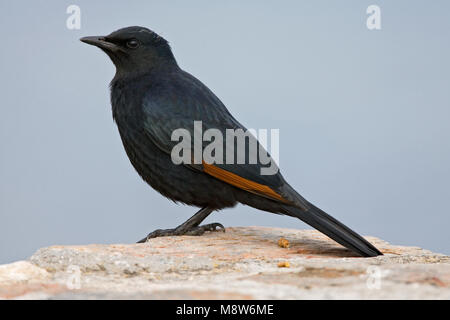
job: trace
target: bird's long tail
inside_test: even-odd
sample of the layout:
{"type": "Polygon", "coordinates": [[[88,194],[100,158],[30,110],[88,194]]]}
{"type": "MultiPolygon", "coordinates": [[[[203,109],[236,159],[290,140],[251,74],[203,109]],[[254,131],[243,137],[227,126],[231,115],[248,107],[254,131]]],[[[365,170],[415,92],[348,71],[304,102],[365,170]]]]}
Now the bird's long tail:
{"type": "Polygon", "coordinates": [[[309,210],[304,211],[296,207],[288,206],[285,207],[288,215],[299,218],[306,223],[325,234],[340,244],[364,257],[374,257],[382,254],[379,250],[361,236],[334,218],[315,206],[309,203],[309,210]]]}

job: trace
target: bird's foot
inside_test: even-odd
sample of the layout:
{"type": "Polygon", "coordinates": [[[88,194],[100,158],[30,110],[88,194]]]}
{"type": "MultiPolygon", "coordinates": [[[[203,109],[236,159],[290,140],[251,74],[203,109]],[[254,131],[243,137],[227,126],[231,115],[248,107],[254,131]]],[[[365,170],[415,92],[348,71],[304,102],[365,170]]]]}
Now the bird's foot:
{"type": "Polygon", "coordinates": [[[148,234],[146,238],[140,240],[136,243],[146,243],[149,239],[158,237],[169,236],[176,236],[185,235],[198,236],[202,235],[207,231],[213,232],[214,231],[220,231],[225,232],[225,228],[222,224],[218,223],[210,223],[212,224],[207,224],[190,228],[191,229],[184,228],[181,226],[171,229],[158,229],[148,234]]]}

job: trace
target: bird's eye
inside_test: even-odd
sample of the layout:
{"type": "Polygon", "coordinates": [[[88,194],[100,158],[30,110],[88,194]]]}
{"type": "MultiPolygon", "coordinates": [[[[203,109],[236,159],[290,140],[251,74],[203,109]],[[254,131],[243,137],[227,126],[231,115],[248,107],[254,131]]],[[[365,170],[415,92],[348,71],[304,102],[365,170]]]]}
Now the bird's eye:
{"type": "Polygon", "coordinates": [[[134,39],[131,39],[126,42],[126,46],[131,49],[133,49],[137,48],[140,44],[138,40],[134,39]]]}

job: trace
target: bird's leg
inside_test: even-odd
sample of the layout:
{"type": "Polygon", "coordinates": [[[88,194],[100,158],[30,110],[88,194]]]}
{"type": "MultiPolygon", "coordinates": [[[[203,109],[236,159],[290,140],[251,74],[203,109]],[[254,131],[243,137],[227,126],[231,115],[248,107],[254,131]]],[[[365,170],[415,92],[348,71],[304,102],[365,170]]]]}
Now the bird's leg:
{"type": "Polygon", "coordinates": [[[201,235],[208,231],[214,231],[218,230],[226,231],[223,225],[219,223],[213,223],[200,226],[200,223],[214,210],[208,207],[205,207],[200,210],[190,218],[178,227],[171,229],[159,229],[154,231],[149,234],[143,239],[142,239],[136,243],[144,243],[150,239],[163,236],[191,235],[201,235]]]}

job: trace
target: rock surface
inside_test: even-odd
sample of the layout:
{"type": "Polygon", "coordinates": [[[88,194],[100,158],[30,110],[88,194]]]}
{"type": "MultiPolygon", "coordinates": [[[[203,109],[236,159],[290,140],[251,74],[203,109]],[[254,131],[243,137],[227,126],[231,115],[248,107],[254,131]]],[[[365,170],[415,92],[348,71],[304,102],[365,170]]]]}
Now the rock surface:
{"type": "Polygon", "coordinates": [[[188,236],[156,238],[144,244],[133,244],[70,246],[54,246],[40,249],[28,260],[0,266],[0,299],[450,299],[450,257],[414,247],[394,246],[376,238],[366,237],[386,255],[373,258],[360,258],[316,231],[257,227],[227,228],[226,233],[218,232],[209,233],[200,237],[188,236]]]}

